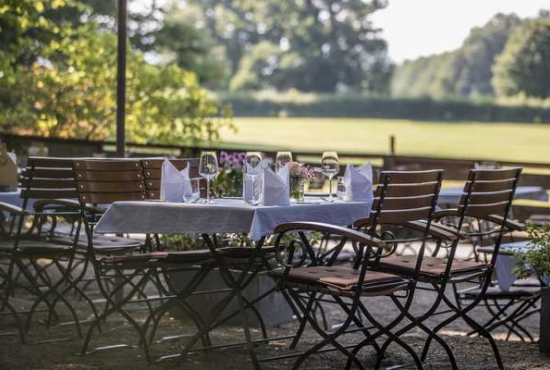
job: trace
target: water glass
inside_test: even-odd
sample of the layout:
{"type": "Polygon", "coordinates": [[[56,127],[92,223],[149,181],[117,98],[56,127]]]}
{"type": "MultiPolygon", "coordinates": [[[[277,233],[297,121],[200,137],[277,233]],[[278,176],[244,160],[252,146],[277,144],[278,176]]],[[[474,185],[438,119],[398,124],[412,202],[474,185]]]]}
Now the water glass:
{"type": "Polygon", "coordinates": [[[347,198],[345,198],[346,194],[346,187],[344,182],[344,178],[340,176],[340,177],[337,178],[337,196],[338,200],[343,201],[347,198]]]}
{"type": "Polygon", "coordinates": [[[200,196],[200,178],[192,178],[190,179],[191,187],[191,193],[185,193],[184,191],[184,201],[187,203],[193,203],[199,200],[200,196]]]}
{"type": "Polygon", "coordinates": [[[329,180],[329,196],[328,201],[330,202],[334,201],[332,189],[332,178],[337,175],[340,169],[339,165],[338,154],[334,151],[328,151],[323,153],[321,164],[321,168],[323,173],[329,180]]]}
{"type": "Polygon", "coordinates": [[[276,169],[277,171],[293,161],[292,154],[290,151],[280,151],[282,152],[277,152],[276,159],[276,169]]]}
{"type": "Polygon", "coordinates": [[[206,203],[215,203],[211,200],[210,193],[210,182],[217,176],[218,172],[218,162],[217,157],[215,152],[211,151],[205,151],[201,153],[199,167],[199,173],[202,177],[206,179],[207,183],[207,194],[206,203]]]}
{"type": "Polygon", "coordinates": [[[261,199],[261,194],[263,186],[263,176],[260,174],[244,174],[243,183],[243,199],[248,203],[255,206],[259,204],[261,199]]]}

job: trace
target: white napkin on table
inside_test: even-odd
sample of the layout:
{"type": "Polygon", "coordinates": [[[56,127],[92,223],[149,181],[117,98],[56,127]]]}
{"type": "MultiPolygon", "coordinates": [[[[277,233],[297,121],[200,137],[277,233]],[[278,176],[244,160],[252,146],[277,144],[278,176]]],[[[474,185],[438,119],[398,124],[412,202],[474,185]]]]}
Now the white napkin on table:
{"type": "Polygon", "coordinates": [[[346,194],[345,199],[348,201],[368,202],[372,204],[373,198],[373,176],[372,167],[371,163],[360,166],[357,168],[350,164],[347,165],[344,177],[344,182],[346,189],[346,194]]]}
{"type": "Polygon", "coordinates": [[[189,172],[190,166],[188,165],[181,172],[168,160],[164,160],[161,171],[160,199],[169,202],[182,202],[184,195],[191,196],[192,192],[191,182],[189,176],[189,172]]]}
{"type": "Polygon", "coordinates": [[[253,202],[255,193],[259,191],[261,194],[261,190],[257,190],[263,188],[263,176],[262,176],[264,168],[262,164],[260,164],[255,167],[250,166],[248,163],[245,163],[245,170],[243,182],[243,199],[247,202],[253,202]]]}
{"type": "Polygon", "coordinates": [[[289,206],[290,204],[289,186],[290,180],[290,165],[288,164],[276,173],[269,168],[264,168],[264,181],[263,204],[269,206],[289,206]]]}

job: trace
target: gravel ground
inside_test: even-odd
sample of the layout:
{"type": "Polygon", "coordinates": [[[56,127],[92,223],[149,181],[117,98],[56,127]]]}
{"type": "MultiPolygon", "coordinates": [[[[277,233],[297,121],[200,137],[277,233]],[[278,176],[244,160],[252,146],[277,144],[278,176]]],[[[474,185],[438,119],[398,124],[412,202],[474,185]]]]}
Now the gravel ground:
{"type": "MultiPolygon", "coordinates": [[[[32,326],[28,341],[32,344],[20,345],[13,335],[0,337],[0,369],[61,369],[65,370],[104,369],[248,369],[252,367],[245,350],[242,346],[194,354],[180,361],[170,360],[157,364],[147,364],[140,348],[131,348],[101,351],[92,355],[78,356],[83,341],[75,335],[74,326],[60,326],[47,330],[37,323],[32,326]],[[66,339],[61,341],[54,341],[60,338],[66,339]]],[[[496,365],[487,341],[481,338],[464,336],[469,327],[459,321],[449,327],[442,333],[444,338],[452,347],[460,369],[495,369],[496,365]]],[[[504,342],[504,333],[495,333],[506,369],[550,369],[550,359],[540,355],[537,345],[518,341],[504,342]]],[[[94,335],[94,346],[118,343],[137,343],[137,337],[128,325],[124,324],[120,317],[111,316],[100,335],[94,335]]],[[[335,351],[310,357],[301,367],[313,369],[338,369],[345,367],[345,358],[335,351]]],[[[372,298],[365,301],[367,307],[382,322],[386,322],[398,314],[388,298],[372,298]]],[[[158,331],[165,336],[192,332],[192,327],[188,321],[166,317],[158,331]]],[[[242,329],[235,327],[224,327],[214,332],[213,343],[242,341],[244,337],[242,329]]],[[[425,369],[442,369],[451,368],[442,349],[433,344],[425,369]]],[[[282,340],[256,346],[259,358],[288,352],[288,342],[282,340]]],[[[403,350],[393,344],[384,362],[385,367],[403,364],[410,364],[411,360],[403,350]]],[[[183,341],[164,341],[153,346],[152,351],[154,357],[177,352],[183,341]]],[[[414,312],[418,314],[427,308],[434,295],[420,290],[415,297],[414,312]]],[[[401,338],[419,352],[426,337],[419,331],[412,331],[401,338]]],[[[292,369],[293,359],[264,363],[263,369],[292,369]]],[[[309,328],[298,348],[305,349],[319,341],[319,337],[309,328]]],[[[296,322],[269,330],[269,334],[274,336],[291,334],[296,328],[296,322]]],[[[372,367],[375,358],[373,349],[369,348],[362,351],[359,357],[368,367],[372,367]]],[[[6,317],[0,317],[0,332],[13,330],[13,323],[6,317]]],[[[538,316],[532,316],[525,325],[533,333],[538,333],[538,316]]],[[[338,310],[329,308],[331,324],[338,323],[344,315],[338,310]]],[[[342,342],[346,344],[358,343],[362,334],[350,334],[342,342]]],[[[473,314],[480,322],[489,318],[483,309],[476,309],[473,314]]],[[[19,307],[28,306],[29,300],[17,299],[14,304],[19,307]]],[[[428,324],[433,325],[445,316],[429,318],[428,324]]],[[[146,316],[138,311],[134,316],[143,320],[146,316]]],[[[254,335],[259,336],[259,331],[254,328],[254,335]]]]}

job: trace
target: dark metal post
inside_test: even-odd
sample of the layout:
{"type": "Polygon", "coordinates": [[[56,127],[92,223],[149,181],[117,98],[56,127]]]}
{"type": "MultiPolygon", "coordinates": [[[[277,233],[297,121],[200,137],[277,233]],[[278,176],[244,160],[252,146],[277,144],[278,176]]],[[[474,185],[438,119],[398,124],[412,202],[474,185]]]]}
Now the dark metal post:
{"type": "Polygon", "coordinates": [[[127,31],[127,0],[118,0],[118,41],[117,64],[117,113],[116,117],[117,131],[117,157],[125,157],[125,108],[126,86],[126,53],[127,31]]]}
{"type": "Polygon", "coordinates": [[[392,135],[390,137],[390,152],[393,157],[395,154],[395,137],[396,136],[392,135]]]}

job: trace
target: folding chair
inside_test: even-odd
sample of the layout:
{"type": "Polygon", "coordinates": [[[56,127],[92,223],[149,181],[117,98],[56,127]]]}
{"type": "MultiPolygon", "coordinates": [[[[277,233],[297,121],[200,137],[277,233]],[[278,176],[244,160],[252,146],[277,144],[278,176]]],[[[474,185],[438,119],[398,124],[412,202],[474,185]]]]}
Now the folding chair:
{"type": "Polygon", "coordinates": [[[99,328],[99,323],[114,313],[120,314],[131,326],[139,336],[139,344],[143,347],[146,359],[151,362],[149,347],[161,317],[174,305],[186,311],[197,327],[201,327],[201,321],[185,301],[210,268],[211,255],[206,251],[141,253],[137,254],[119,253],[115,250],[109,252],[103,249],[96,249],[94,245],[93,230],[99,215],[89,212],[90,206],[95,207],[101,204],[107,204],[117,201],[145,201],[147,197],[142,168],[139,161],[129,160],[75,160],[73,164],[75,171],[81,215],[87,237],[88,251],[93,267],[97,284],[107,304],[103,312],[89,327],[81,353],[88,354],[97,351],[131,346],[127,344],[111,345],[88,350],[94,329],[99,328]],[[182,290],[174,290],[167,280],[161,282],[161,277],[168,273],[192,268],[197,272],[182,290]],[[136,303],[146,303],[150,315],[141,326],[126,308],[127,304],[136,303]],[[159,290],[159,296],[149,297],[145,290],[148,284],[159,290]],[[158,307],[153,308],[154,302],[162,302],[158,307]],[[146,338],[149,331],[151,339],[146,338]],[[127,285],[128,291],[123,290],[127,285]]]}
{"type": "MultiPolygon", "coordinates": [[[[460,317],[476,332],[488,340],[493,350],[497,364],[502,370],[503,366],[496,344],[490,334],[473,318],[468,313],[479,304],[491,283],[491,278],[503,235],[509,228],[508,216],[521,171],[520,167],[511,169],[485,170],[480,169],[470,170],[458,208],[454,210],[437,211],[433,220],[440,220],[445,217],[451,217],[457,220],[456,229],[435,222],[431,230],[445,230],[450,235],[446,240],[439,235],[438,245],[449,249],[448,258],[434,256],[425,258],[419,277],[421,281],[430,284],[438,295],[431,308],[423,315],[411,319],[411,323],[398,331],[396,335],[401,335],[417,326],[429,334],[420,358],[425,361],[432,340],[437,338],[436,333],[460,317]],[[483,231],[484,235],[495,235],[495,242],[491,259],[488,263],[472,260],[456,260],[455,255],[460,241],[472,237],[478,237],[480,232],[470,229],[463,231],[467,218],[490,221],[496,223],[497,227],[488,231],[483,231]],[[446,286],[451,285],[455,291],[458,283],[471,283],[479,286],[479,296],[469,302],[467,306],[463,307],[445,295],[446,286]],[[432,329],[428,329],[423,323],[429,317],[434,315],[442,302],[446,304],[453,314],[432,329]],[[442,243],[451,243],[444,247],[442,243]]],[[[379,268],[383,271],[387,271],[406,276],[411,275],[410,258],[406,256],[394,256],[379,260],[379,268]]],[[[425,222],[419,221],[414,225],[421,229],[426,226],[425,222]]],[[[457,368],[454,358],[450,357],[453,369],[457,368]]],[[[443,342],[437,341],[447,350],[448,346],[443,342]]]]}
{"type": "MultiPolygon", "coordinates": [[[[407,316],[412,303],[416,286],[416,279],[422,264],[425,246],[442,179],[442,170],[412,172],[382,172],[370,218],[358,222],[367,229],[367,234],[354,230],[330,225],[302,222],[283,224],[276,228],[275,232],[279,233],[276,245],[279,261],[285,268],[283,272],[278,271],[279,287],[287,291],[294,298],[294,302],[309,325],[324,339],[306,352],[300,354],[294,365],[294,369],[298,368],[309,355],[330,350],[338,350],[348,358],[347,368],[354,364],[363,369],[364,367],[356,356],[359,351],[368,345],[372,345],[378,356],[377,366],[379,366],[387,343],[395,342],[409,353],[418,368],[423,367],[415,351],[400,338],[394,334],[395,327],[407,316]],[[403,278],[397,275],[372,270],[371,266],[385,254],[389,246],[380,236],[381,225],[402,223],[426,218],[427,226],[421,239],[422,243],[416,262],[412,261],[411,266],[416,273],[409,278],[403,278]],[[311,315],[313,306],[320,294],[331,297],[347,315],[344,323],[334,332],[325,332],[311,315]],[[382,296],[389,297],[398,309],[398,316],[387,325],[383,325],[376,320],[363,301],[382,296]],[[311,247],[306,233],[314,231],[342,239],[341,247],[334,250],[333,254],[319,258],[311,247]],[[352,243],[357,256],[353,267],[337,266],[332,265],[347,242],[352,243]],[[366,336],[361,342],[343,346],[337,339],[344,334],[359,331],[366,336]],[[399,302],[399,298],[394,294],[399,291],[406,291],[405,302],[399,302]],[[382,348],[375,341],[383,335],[388,338],[382,348]],[[299,234],[289,242],[284,242],[284,237],[291,233],[299,234]],[[297,294],[308,294],[309,298],[305,305],[297,294]],[[295,248],[301,248],[301,258],[296,262],[295,248]],[[282,257],[282,250],[289,250],[287,258],[282,257]],[[334,349],[323,349],[328,345],[332,345],[334,349]],[[351,329],[352,323],[358,327],[351,329]]],[[[299,330],[303,330],[303,323],[299,330]]]]}
{"type": "MultiPolygon", "coordinates": [[[[1,242],[2,256],[10,258],[9,267],[3,275],[6,288],[5,301],[9,300],[9,296],[16,289],[22,288],[37,297],[27,313],[25,330],[29,331],[32,318],[41,304],[46,304],[48,315],[47,325],[50,326],[52,319],[59,319],[55,307],[59,301],[67,307],[74,321],[78,335],[81,336],[80,322],[72,305],[64,294],[72,290],[87,301],[94,314],[96,314],[93,304],[78,287],[78,278],[71,276],[76,254],[76,237],[69,238],[66,243],[61,244],[51,239],[51,227],[50,232],[43,232],[43,226],[48,219],[53,220],[65,218],[73,222],[79,215],[78,209],[67,206],[69,199],[77,197],[71,161],[58,158],[36,158],[30,157],[21,179],[22,190],[21,195],[23,201],[22,207],[0,205],[1,210],[11,213],[13,221],[11,229],[13,233],[11,239],[1,242]],[[61,277],[56,281],[49,271],[54,266],[61,277]],[[50,261],[42,266],[41,261],[50,261]],[[23,278],[27,283],[20,283],[23,278]],[[34,208],[30,207],[34,202],[34,208]]],[[[57,221],[52,221],[53,226],[57,221]]]]}

